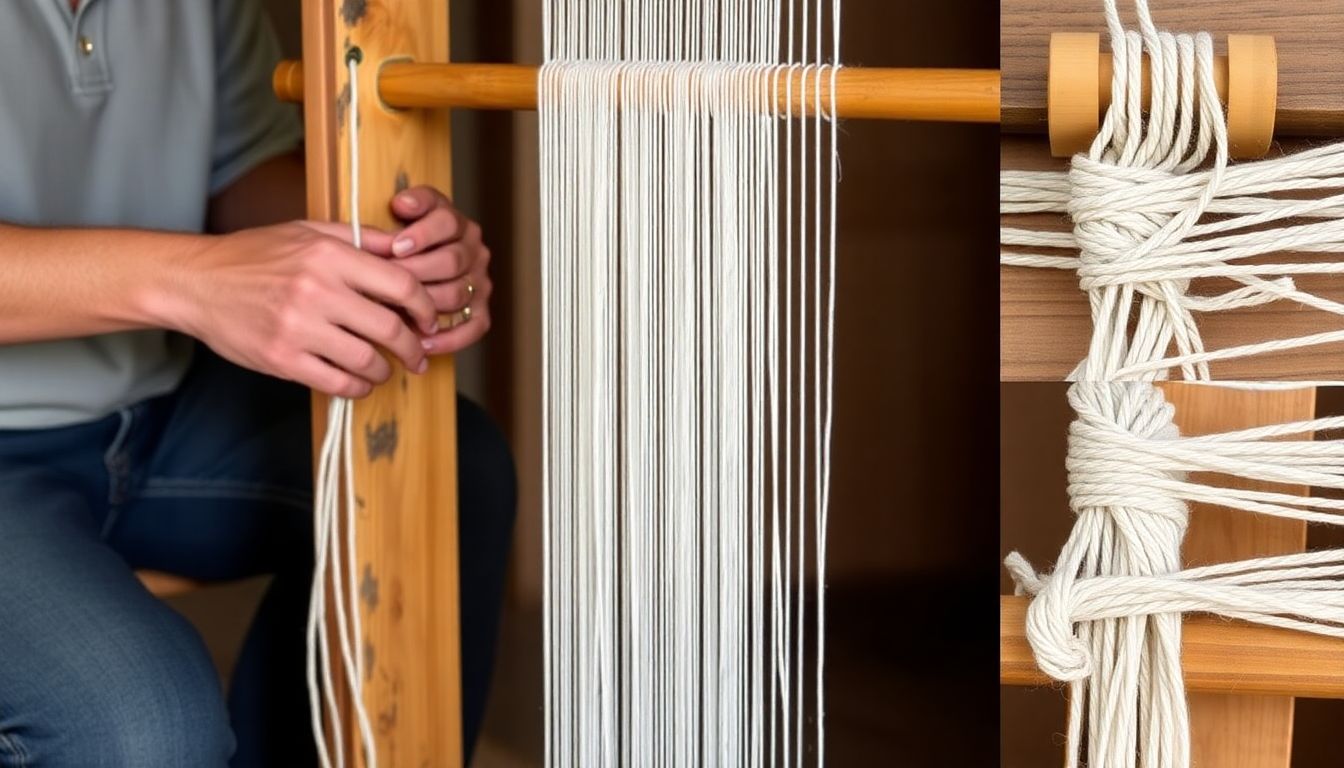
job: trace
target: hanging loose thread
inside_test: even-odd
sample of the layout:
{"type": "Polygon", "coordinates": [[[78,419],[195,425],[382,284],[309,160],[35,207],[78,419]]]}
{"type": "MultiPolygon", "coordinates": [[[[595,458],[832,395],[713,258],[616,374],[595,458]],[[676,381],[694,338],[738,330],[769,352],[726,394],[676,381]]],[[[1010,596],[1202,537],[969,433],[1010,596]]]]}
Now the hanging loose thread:
{"type": "Polygon", "coordinates": [[[838,66],[839,2],[673,0],[620,5],[551,0],[543,4],[545,61],[539,77],[544,345],[544,545],[546,752],[548,765],[800,765],[824,762],[824,568],[829,489],[836,267],[835,195],[838,173],[834,103],[821,95],[838,66]],[[807,577],[816,573],[814,608],[807,577]]]}
{"type": "MultiPolygon", "coordinates": [[[[333,396],[328,403],[327,424],[319,456],[315,485],[314,525],[316,554],[307,628],[307,680],[312,730],[322,768],[342,768],[345,764],[344,745],[346,733],[336,695],[338,681],[345,689],[354,716],[365,767],[377,767],[377,751],[363,694],[363,659],[358,650],[362,632],[357,590],[356,512],[352,441],[353,401],[333,396]],[[329,634],[327,606],[334,608],[338,659],[332,659],[333,647],[329,634]],[[333,677],[332,668],[337,662],[344,677],[333,677]],[[329,601],[326,590],[329,583],[332,591],[329,601]],[[342,530],[345,534],[344,548],[340,542],[342,530]]],[[[353,247],[362,248],[359,202],[359,109],[357,68],[363,57],[358,47],[349,50],[346,57],[350,99],[348,108],[350,181],[349,205],[353,247]]]]}

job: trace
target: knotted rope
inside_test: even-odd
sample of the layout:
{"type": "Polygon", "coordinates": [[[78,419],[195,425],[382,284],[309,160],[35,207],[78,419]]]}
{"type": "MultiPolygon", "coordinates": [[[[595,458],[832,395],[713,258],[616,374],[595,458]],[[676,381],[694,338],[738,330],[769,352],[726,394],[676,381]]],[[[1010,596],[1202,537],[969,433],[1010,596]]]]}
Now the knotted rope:
{"type": "Polygon", "coordinates": [[[1073,157],[1068,172],[1002,171],[1000,213],[1067,213],[1074,227],[1070,233],[1001,227],[1002,265],[1073,269],[1090,301],[1095,330],[1087,360],[1110,371],[1076,369],[1069,378],[1164,379],[1170,369],[1179,368],[1185,379],[1210,379],[1210,362],[1344,341],[1344,305],[1297,287],[1294,275],[1344,274],[1344,263],[1290,260],[1289,252],[1337,252],[1344,248],[1344,145],[1323,147],[1284,157],[1229,167],[1226,124],[1213,79],[1213,43],[1207,33],[1174,35],[1156,30],[1144,2],[1137,2],[1140,32],[1122,30],[1113,0],[1106,2],[1115,63],[1112,106],[1089,153],[1073,157]],[[1262,305],[1285,300],[1334,316],[1333,328],[1312,334],[1207,350],[1195,319],[1198,314],[1262,305]],[[1152,108],[1145,123],[1140,97],[1142,81],[1141,59],[1146,52],[1151,62],[1152,108]],[[1223,277],[1234,286],[1211,294],[1191,293],[1192,281],[1223,277]],[[1299,192],[1329,193],[1311,200],[1293,196],[1299,192]]]}
{"type": "Polygon", "coordinates": [[[1340,340],[1344,331],[1206,350],[1196,322],[1197,314],[1287,299],[1341,317],[1344,307],[1298,289],[1292,275],[1344,272],[1344,263],[1244,263],[1288,251],[1330,250],[1342,244],[1344,196],[1302,201],[1282,192],[1344,188],[1344,150],[1324,148],[1282,159],[1229,167],[1224,117],[1211,79],[1212,43],[1207,35],[1175,35],[1155,30],[1144,0],[1137,0],[1139,32],[1123,30],[1114,2],[1105,2],[1115,61],[1113,104],[1089,153],[1073,158],[1069,173],[1003,173],[1002,210],[1011,213],[1068,213],[1075,226],[1070,234],[1003,228],[1004,245],[1078,251],[1076,256],[1028,252],[1004,253],[1002,263],[1074,269],[1090,299],[1094,328],[1087,356],[1074,370],[1068,398],[1077,416],[1069,431],[1069,500],[1077,519],[1051,574],[1041,576],[1016,552],[1004,561],[1022,594],[1032,595],[1025,630],[1041,670],[1069,686],[1068,766],[1078,766],[1085,743],[1090,766],[1189,766],[1189,719],[1180,664],[1181,613],[1194,611],[1344,638],[1344,550],[1306,553],[1181,569],[1180,552],[1192,502],[1317,523],[1344,523],[1344,501],[1296,496],[1282,491],[1225,488],[1190,478],[1196,472],[1282,484],[1344,489],[1344,441],[1312,441],[1312,433],[1344,428],[1344,418],[1321,419],[1193,437],[1179,436],[1172,407],[1151,381],[1178,367],[1186,378],[1208,379],[1211,361],[1340,340]],[[1141,56],[1146,52],[1152,61],[1153,111],[1144,122],[1139,97],[1141,56]],[[1233,287],[1213,295],[1193,295],[1190,282],[1212,276],[1233,282],[1233,287]]]}

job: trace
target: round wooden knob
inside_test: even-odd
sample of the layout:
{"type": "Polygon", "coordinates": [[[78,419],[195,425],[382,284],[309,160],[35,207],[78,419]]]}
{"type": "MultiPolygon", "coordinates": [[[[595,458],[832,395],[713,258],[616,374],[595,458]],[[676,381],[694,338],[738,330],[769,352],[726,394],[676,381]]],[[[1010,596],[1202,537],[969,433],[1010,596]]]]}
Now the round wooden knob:
{"type": "MultiPolygon", "coordinates": [[[[1098,132],[1102,107],[1100,100],[1100,35],[1096,33],[1056,33],[1051,36],[1047,88],[1048,127],[1052,155],[1056,157],[1069,157],[1088,148],[1098,132]]],[[[1104,86],[1109,93],[1109,81],[1104,86]]]]}
{"type": "Polygon", "coordinates": [[[1238,158],[1257,158],[1267,153],[1273,136],[1277,98],[1277,56],[1274,37],[1266,35],[1238,35],[1228,35],[1227,93],[1226,97],[1229,144],[1231,155],[1238,158]]]}

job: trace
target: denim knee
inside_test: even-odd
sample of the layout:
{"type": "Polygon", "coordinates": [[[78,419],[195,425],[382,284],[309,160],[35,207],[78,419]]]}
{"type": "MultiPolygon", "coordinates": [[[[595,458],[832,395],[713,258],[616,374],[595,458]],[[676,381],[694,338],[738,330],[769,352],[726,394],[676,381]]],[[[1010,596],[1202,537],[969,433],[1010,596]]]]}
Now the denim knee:
{"type": "MultiPolygon", "coordinates": [[[[224,768],[235,747],[219,683],[210,664],[203,675],[197,661],[179,658],[138,659],[125,666],[112,660],[94,663],[73,662],[86,668],[72,677],[83,685],[49,692],[43,710],[24,718],[33,726],[17,728],[0,741],[0,756],[9,748],[8,762],[0,758],[0,764],[37,768],[76,766],[83,768],[224,768]]],[[[71,669],[60,675],[64,684],[72,681],[71,669]]]]}

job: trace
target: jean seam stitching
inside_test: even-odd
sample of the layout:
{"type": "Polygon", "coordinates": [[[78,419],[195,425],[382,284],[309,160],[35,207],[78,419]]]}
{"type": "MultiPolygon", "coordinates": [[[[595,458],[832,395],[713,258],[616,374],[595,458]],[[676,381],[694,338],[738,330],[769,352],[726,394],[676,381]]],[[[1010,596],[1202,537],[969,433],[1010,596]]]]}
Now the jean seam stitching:
{"type": "Polygon", "coordinates": [[[118,481],[113,465],[113,457],[123,449],[133,421],[131,410],[126,407],[118,411],[121,423],[116,434],[103,455],[104,467],[108,473],[108,502],[109,510],[100,533],[100,539],[105,540],[109,537],[119,518],[120,509],[125,500],[121,498],[121,504],[115,501],[114,487],[118,481]]]}

